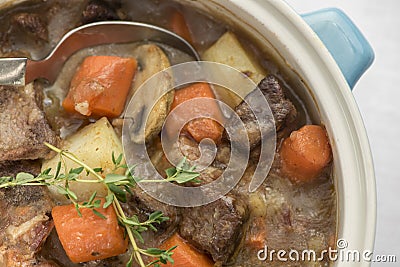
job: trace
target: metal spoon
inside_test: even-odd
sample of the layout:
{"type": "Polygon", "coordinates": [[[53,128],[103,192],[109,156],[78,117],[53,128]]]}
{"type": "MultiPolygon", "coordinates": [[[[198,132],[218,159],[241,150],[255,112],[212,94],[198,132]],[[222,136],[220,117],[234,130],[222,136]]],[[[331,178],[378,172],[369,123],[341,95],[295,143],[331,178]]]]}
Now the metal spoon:
{"type": "Polygon", "coordinates": [[[67,59],[73,54],[79,50],[85,48],[103,44],[120,43],[125,43],[141,41],[152,41],[162,43],[178,49],[199,60],[199,56],[195,49],[186,41],[181,37],[163,28],[143,23],[135,22],[114,21],[112,22],[98,22],[85,25],[74,29],[68,32],[60,41],[49,55],[42,60],[36,61],[26,58],[0,58],[0,85],[24,85],[29,83],[38,78],[46,78],[50,83],[54,83],[62,67],[67,59]]]}

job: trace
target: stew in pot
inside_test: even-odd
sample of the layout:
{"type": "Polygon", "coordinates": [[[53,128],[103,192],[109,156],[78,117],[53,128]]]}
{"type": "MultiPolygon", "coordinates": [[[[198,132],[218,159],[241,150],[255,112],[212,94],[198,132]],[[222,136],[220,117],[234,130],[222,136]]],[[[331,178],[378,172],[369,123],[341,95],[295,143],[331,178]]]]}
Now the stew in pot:
{"type": "MultiPolygon", "coordinates": [[[[229,164],[232,142],[221,124],[210,118],[197,118],[184,125],[175,144],[182,159],[178,165],[171,163],[162,148],[161,132],[164,126],[167,134],[179,131],[173,123],[163,125],[169,114],[183,103],[197,98],[218,99],[230,106],[242,121],[247,133],[250,149],[249,162],[243,166],[244,173],[239,182],[229,193],[208,204],[196,207],[179,207],[165,204],[151,197],[137,184],[153,177],[136,177],[134,169],[124,159],[121,138],[127,104],[138,88],[150,77],[174,64],[176,57],[189,57],[163,44],[144,42],[117,45],[112,44],[81,50],[68,60],[55,83],[51,85],[41,79],[22,87],[0,86],[0,266],[186,266],[327,266],[331,263],[323,251],[336,245],[336,198],[332,170],[333,158],[327,132],[318,120],[313,120],[294,86],[285,77],[279,65],[242,31],[208,14],[175,1],[143,0],[128,1],[84,0],[31,0],[1,10],[0,49],[1,57],[22,56],[37,59],[45,57],[66,32],[78,26],[96,21],[113,20],[141,21],[164,27],[182,36],[196,48],[203,60],[226,64],[238,70],[254,82],[268,103],[273,116],[276,145],[271,168],[261,186],[250,194],[248,188],[260,156],[261,142],[271,124],[260,124],[248,103],[234,95],[224,95],[209,84],[200,82],[179,87],[160,98],[148,119],[143,139],[153,164],[165,181],[179,186],[196,187],[212,182],[222,175],[229,164]],[[202,155],[199,145],[205,138],[215,143],[216,153],[210,165],[202,168],[192,163],[202,155]],[[278,250],[292,251],[290,261],[278,260],[278,250]],[[314,250],[317,256],[315,261],[300,256],[303,250],[314,250]]],[[[225,116],[219,105],[193,106],[185,112],[209,113],[221,118],[225,116]]],[[[254,96],[250,91],[245,100],[254,96]]]]}

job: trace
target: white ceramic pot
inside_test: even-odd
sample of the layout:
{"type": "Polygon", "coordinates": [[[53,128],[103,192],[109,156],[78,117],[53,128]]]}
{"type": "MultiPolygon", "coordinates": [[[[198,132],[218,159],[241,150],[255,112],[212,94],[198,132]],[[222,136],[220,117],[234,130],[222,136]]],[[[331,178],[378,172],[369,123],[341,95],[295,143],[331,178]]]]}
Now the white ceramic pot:
{"type": "Polygon", "coordinates": [[[363,259],[363,254],[373,250],[376,219],[376,195],[373,163],[368,140],[361,116],[350,89],[362,74],[372,63],[374,56],[371,48],[353,23],[340,11],[335,9],[323,10],[302,17],[282,0],[219,0],[191,1],[187,0],[188,4],[207,10],[242,28],[258,41],[261,46],[272,50],[276,59],[284,65],[288,76],[304,90],[300,94],[319,117],[328,130],[334,154],[334,173],[338,199],[338,239],[343,239],[348,243],[341,243],[348,246],[342,251],[358,250],[361,254],[360,262],[341,260],[336,261],[335,266],[370,266],[369,262],[363,259]]]}
{"type": "MultiPolygon", "coordinates": [[[[262,48],[268,49],[279,63],[285,67],[286,75],[303,91],[299,93],[308,106],[327,128],[330,137],[334,155],[334,171],[338,200],[338,239],[345,239],[348,245],[347,250],[356,250],[361,253],[373,250],[376,218],[376,199],[375,180],[372,159],[368,140],[361,116],[350,89],[373,60],[372,50],[359,31],[344,14],[337,10],[324,10],[301,17],[282,0],[177,0],[197,7],[213,14],[244,30],[256,40],[262,48]]],[[[360,262],[348,261],[337,261],[334,266],[369,266],[369,262],[365,261],[360,262]]],[[[14,1],[0,0],[0,9],[25,0],[14,1]]]]}

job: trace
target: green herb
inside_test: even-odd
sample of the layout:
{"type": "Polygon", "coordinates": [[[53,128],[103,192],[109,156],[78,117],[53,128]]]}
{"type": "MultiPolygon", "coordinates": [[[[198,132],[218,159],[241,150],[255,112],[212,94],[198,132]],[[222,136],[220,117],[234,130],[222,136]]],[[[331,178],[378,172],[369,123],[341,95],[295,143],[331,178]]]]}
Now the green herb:
{"type": "Polygon", "coordinates": [[[148,220],[144,222],[140,222],[137,216],[133,215],[132,217],[128,217],[124,219],[121,218],[122,221],[124,225],[126,225],[130,227],[134,235],[143,243],[144,243],[144,241],[141,235],[141,233],[147,231],[149,228],[156,233],[157,229],[154,225],[155,224],[161,224],[161,223],[169,220],[169,218],[163,215],[164,214],[160,211],[156,211],[149,216],[148,220]]]}
{"type": "Polygon", "coordinates": [[[165,170],[166,175],[167,175],[166,179],[156,180],[140,180],[141,183],[150,183],[171,182],[175,182],[179,184],[182,184],[188,182],[200,183],[201,181],[197,179],[200,175],[201,174],[195,171],[196,167],[197,166],[190,166],[190,165],[187,161],[186,157],[184,157],[178,164],[176,167],[172,167],[165,170]]]}
{"type": "Polygon", "coordinates": [[[51,175],[51,169],[47,169],[42,172],[36,177],[31,174],[22,172],[13,177],[0,177],[0,188],[6,188],[18,186],[55,186],[59,192],[71,201],[74,205],[79,216],[82,216],[80,209],[83,208],[91,209],[95,215],[105,219],[107,218],[96,209],[101,207],[101,200],[96,199],[97,191],[92,194],[89,200],[79,203],[77,195],[70,189],[69,184],[72,181],[84,183],[102,183],[107,187],[108,191],[103,208],[111,206],[114,208],[120,223],[125,227],[126,233],[133,247],[133,252],[126,266],[131,267],[134,261],[138,263],[141,267],[151,266],[158,267],[162,264],[173,263],[172,257],[175,246],[167,250],[155,248],[142,249],[137,244],[136,240],[144,242],[142,233],[149,230],[157,231],[156,224],[160,224],[170,219],[159,211],[153,212],[145,222],[140,222],[136,215],[129,217],[124,213],[121,204],[126,202],[128,193],[132,194],[131,188],[135,186],[137,182],[175,182],[179,184],[190,182],[200,182],[196,179],[200,174],[195,171],[195,166],[190,166],[185,158],[174,168],[170,168],[166,170],[167,179],[155,180],[144,180],[133,176],[135,166],[129,166],[122,164],[123,156],[121,153],[117,158],[112,152],[112,161],[114,165],[113,173],[106,174],[105,177],[101,176],[104,171],[100,168],[92,168],[80,160],[71,153],[60,149],[50,144],[45,143],[46,146],[60,155],[60,161],[57,166],[55,173],[51,175]],[[69,159],[80,166],[62,174],[62,168],[67,169],[65,159],[69,159]],[[85,179],[80,179],[79,176],[84,170],[87,175],[92,175],[96,178],[95,180],[85,179]],[[152,262],[145,264],[142,258],[142,254],[153,258],[152,262]],[[125,170],[123,175],[115,173],[121,169],[125,170]]]}

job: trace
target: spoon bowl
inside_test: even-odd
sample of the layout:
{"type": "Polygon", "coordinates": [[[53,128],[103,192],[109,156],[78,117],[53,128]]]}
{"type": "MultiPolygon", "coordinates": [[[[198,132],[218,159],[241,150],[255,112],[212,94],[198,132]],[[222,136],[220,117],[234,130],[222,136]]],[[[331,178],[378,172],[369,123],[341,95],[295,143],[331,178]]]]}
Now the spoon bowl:
{"type": "Polygon", "coordinates": [[[82,49],[94,46],[106,44],[127,43],[142,41],[151,41],[165,44],[177,49],[191,56],[196,60],[200,59],[198,53],[188,42],[178,35],[166,29],[149,24],[137,22],[116,21],[108,22],[97,22],[81,26],[66,33],[49,55],[42,60],[36,61],[26,58],[0,58],[0,85],[24,85],[29,83],[38,78],[43,78],[53,84],[67,59],[76,52],[82,49]]]}

